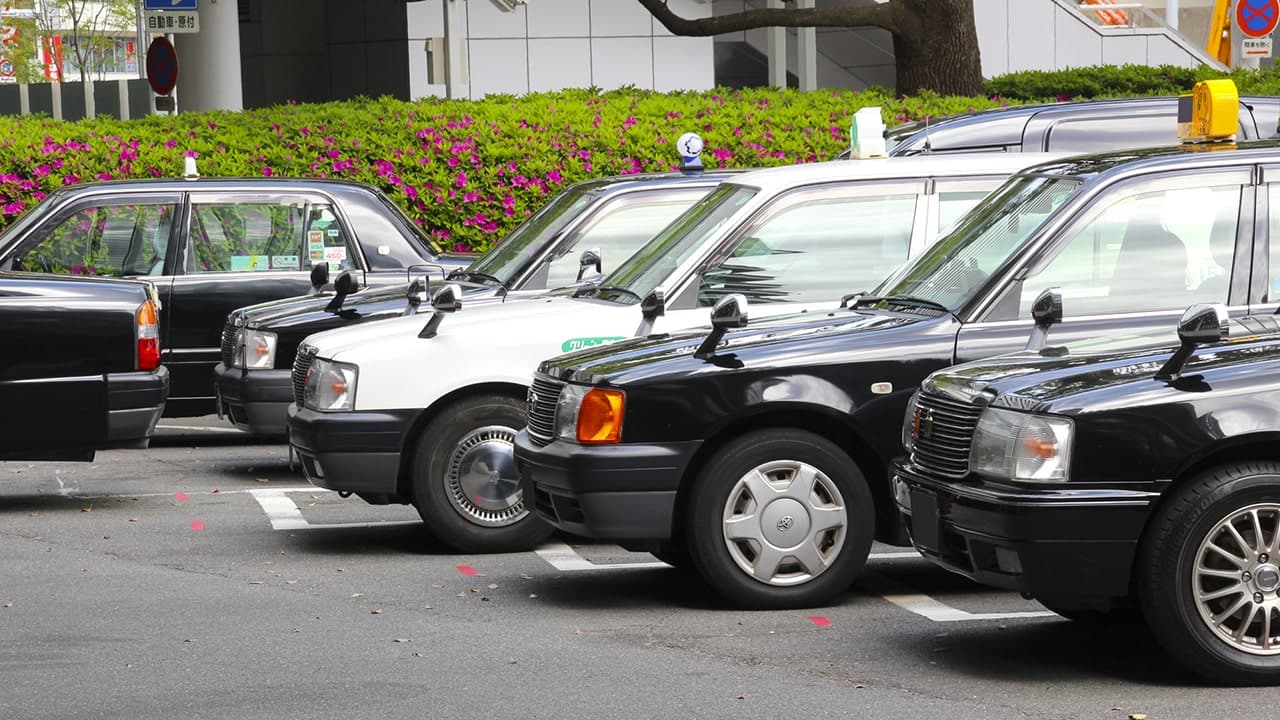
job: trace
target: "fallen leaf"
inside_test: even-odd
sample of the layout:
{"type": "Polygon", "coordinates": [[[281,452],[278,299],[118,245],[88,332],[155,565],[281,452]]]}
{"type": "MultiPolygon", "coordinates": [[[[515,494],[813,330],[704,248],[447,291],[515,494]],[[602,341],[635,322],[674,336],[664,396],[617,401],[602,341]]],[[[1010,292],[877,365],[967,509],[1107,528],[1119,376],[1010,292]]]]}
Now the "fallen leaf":
{"type": "Polygon", "coordinates": [[[267,478],[256,478],[256,481],[260,483],[269,483],[271,479],[267,478]]]}
{"type": "Polygon", "coordinates": [[[92,512],[92,506],[87,507],[83,508],[81,510],[82,513],[87,513],[92,512]]]}
{"type": "Polygon", "coordinates": [[[1129,715],[1129,720],[1147,720],[1147,714],[1143,713],[1134,713],[1129,715]]]}
{"type": "Polygon", "coordinates": [[[411,642],[411,640],[406,638],[397,638],[392,641],[395,643],[407,643],[411,642]]]}
{"type": "Polygon", "coordinates": [[[41,512],[35,511],[37,512],[33,512],[29,513],[30,517],[36,517],[40,516],[41,512]]]}
{"type": "Polygon", "coordinates": [[[103,538],[104,540],[108,540],[112,537],[109,535],[104,535],[103,538]]]}
{"type": "Polygon", "coordinates": [[[196,532],[200,532],[205,530],[205,521],[196,519],[191,521],[191,530],[196,532]]]}
{"type": "Polygon", "coordinates": [[[746,695],[738,695],[734,698],[738,700],[742,700],[746,699],[746,695]]]}
{"type": "Polygon", "coordinates": [[[423,605],[424,609],[429,609],[427,610],[433,609],[432,605],[428,604],[427,605],[423,605]]]}
{"type": "Polygon", "coordinates": [[[299,633],[301,632],[300,628],[293,628],[292,631],[292,633],[299,633]]]}
{"type": "Polygon", "coordinates": [[[247,582],[249,583],[247,584],[260,585],[265,584],[265,582],[260,580],[252,580],[247,582]]]}
{"type": "Polygon", "coordinates": [[[853,686],[857,689],[861,689],[865,688],[865,685],[861,684],[856,684],[853,686]]]}
{"type": "Polygon", "coordinates": [[[138,518],[134,517],[135,518],[129,518],[128,522],[133,523],[135,523],[139,521],[138,518]]]}
{"type": "Polygon", "coordinates": [[[443,584],[437,584],[433,583],[430,587],[438,589],[443,588],[443,584]]]}
{"type": "Polygon", "coordinates": [[[828,618],[821,616],[810,616],[808,619],[815,625],[819,627],[827,627],[831,626],[831,622],[828,618]]]}
{"type": "Polygon", "coordinates": [[[490,589],[497,589],[499,585],[495,584],[489,584],[488,587],[490,589]]]}
{"type": "Polygon", "coordinates": [[[296,580],[290,580],[286,581],[286,584],[292,585],[293,584],[297,584],[298,581],[296,580]]]}
{"type": "Polygon", "coordinates": [[[583,631],[579,628],[575,628],[574,634],[577,635],[583,635],[583,631]]]}
{"type": "Polygon", "coordinates": [[[211,494],[219,494],[220,492],[220,490],[216,488],[211,490],[211,494]]]}
{"type": "Polygon", "coordinates": [[[529,598],[534,599],[538,597],[538,595],[536,594],[532,594],[532,592],[529,596],[529,598]]]}
{"type": "Polygon", "coordinates": [[[414,652],[410,654],[413,657],[419,657],[419,658],[423,657],[422,653],[414,652]]]}
{"type": "Polygon", "coordinates": [[[10,608],[14,605],[13,604],[12,602],[5,602],[3,605],[4,608],[10,608]]]}
{"type": "Polygon", "coordinates": [[[353,598],[360,598],[365,596],[365,594],[363,593],[354,593],[350,596],[353,598]]]}
{"type": "Polygon", "coordinates": [[[376,615],[380,615],[383,614],[383,610],[379,609],[375,609],[370,611],[370,614],[376,615]]]}

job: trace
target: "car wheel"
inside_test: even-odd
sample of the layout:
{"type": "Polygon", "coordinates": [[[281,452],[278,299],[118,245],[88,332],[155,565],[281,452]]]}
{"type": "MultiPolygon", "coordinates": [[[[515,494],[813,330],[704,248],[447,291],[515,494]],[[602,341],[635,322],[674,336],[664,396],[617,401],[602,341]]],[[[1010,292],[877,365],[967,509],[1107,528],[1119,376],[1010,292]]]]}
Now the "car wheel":
{"type": "Polygon", "coordinates": [[[523,401],[500,395],[484,395],[463,400],[445,409],[427,425],[419,438],[412,468],[414,504],[433,535],[460,552],[514,552],[532,549],[549,536],[553,529],[528,509],[523,500],[512,444],[517,430],[525,425],[525,406],[523,401]]]}
{"type": "Polygon", "coordinates": [[[787,429],[752,432],[728,444],[709,459],[696,479],[686,531],[693,562],[701,575],[718,593],[739,606],[758,609],[800,608],[825,604],[847,589],[866,561],[874,534],[874,513],[870,489],[856,463],[837,446],[822,437],[803,431],[787,429]]]}
{"type": "Polygon", "coordinates": [[[1136,568],[1141,609],[1156,637],[1175,658],[1192,671],[1217,682],[1233,685],[1259,685],[1280,682],[1280,463],[1252,462],[1222,466],[1175,488],[1153,518],[1143,538],[1136,568]]]}

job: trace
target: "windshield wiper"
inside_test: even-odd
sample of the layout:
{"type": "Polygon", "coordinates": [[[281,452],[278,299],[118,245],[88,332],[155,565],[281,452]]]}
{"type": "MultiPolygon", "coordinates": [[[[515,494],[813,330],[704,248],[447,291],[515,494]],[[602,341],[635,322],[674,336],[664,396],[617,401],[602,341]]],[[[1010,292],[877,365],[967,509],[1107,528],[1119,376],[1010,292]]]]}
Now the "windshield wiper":
{"type": "Polygon", "coordinates": [[[507,289],[505,284],[502,280],[495,276],[484,272],[464,269],[452,271],[448,277],[450,280],[459,277],[469,279],[478,279],[482,281],[490,281],[503,289],[507,289]]]}
{"type": "Polygon", "coordinates": [[[631,296],[638,302],[642,300],[641,296],[633,291],[623,287],[611,285],[591,285],[581,288],[575,292],[573,297],[584,297],[590,294],[594,296],[598,295],[602,292],[616,292],[631,296]]]}
{"type": "Polygon", "coordinates": [[[864,295],[855,298],[852,307],[856,308],[883,302],[916,305],[946,313],[951,313],[950,309],[942,304],[932,300],[903,295],[877,296],[864,295]]]}

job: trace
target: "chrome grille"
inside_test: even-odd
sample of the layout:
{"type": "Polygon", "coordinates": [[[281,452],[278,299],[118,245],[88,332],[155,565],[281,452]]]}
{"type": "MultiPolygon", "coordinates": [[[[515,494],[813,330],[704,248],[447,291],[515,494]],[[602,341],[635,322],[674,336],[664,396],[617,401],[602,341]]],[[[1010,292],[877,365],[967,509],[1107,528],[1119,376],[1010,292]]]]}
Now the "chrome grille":
{"type": "Polygon", "coordinates": [[[529,436],[537,445],[546,445],[554,439],[555,431],[555,414],[560,392],[565,383],[543,376],[535,375],[527,397],[527,420],[529,436]]]}
{"type": "Polygon", "coordinates": [[[229,316],[221,336],[221,360],[225,367],[232,368],[234,361],[235,347],[235,343],[239,328],[243,323],[241,316],[234,314],[229,316]]]}
{"type": "Polygon", "coordinates": [[[304,396],[307,376],[317,354],[317,350],[314,346],[303,345],[299,349],[295,358],[291,377],[294,399],[299,406],[303,406],[304,396]]]}
{"type": "Polygon", "coordinates": [[[974,433],[982,408],[936,395],[922,393],[919,397],[913,420],[913,446],[911,454],[912,463],[928,473],[943,477],[956,479],[965,477],[969,472],[969,457],[974,433]]]}

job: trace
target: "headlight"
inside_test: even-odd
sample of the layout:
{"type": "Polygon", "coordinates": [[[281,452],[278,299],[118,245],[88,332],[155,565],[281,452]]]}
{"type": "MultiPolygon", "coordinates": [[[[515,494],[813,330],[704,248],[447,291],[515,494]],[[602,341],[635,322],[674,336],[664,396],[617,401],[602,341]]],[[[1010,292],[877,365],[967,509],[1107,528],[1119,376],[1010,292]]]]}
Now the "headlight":
{"type": "Polygon", "coordinates": [[[353,409],[358,371],[356,366],[345,363],[329,361],[317,358],[309,370],[306,379],[304,395],[304,406],[323,411],[341,411],[353,409]]]}
{"type": "Polygon", "coordinates": [[[918,430],[917,424],[918,420],[916,414],[920,392],[918,389],[911,397],[907,406],[902,428],[901,433],[901,443],[905,451],[910,452],[913,448],[914,438],[918,430]]]}
{"type": "Polygon", "coordinates": [[[974,472],[994,479],[1024,481],[1064,481],[1068,478],[1070,447],[1074,427],[1070,419],[1037,415],[989,407],[983,413],[975,430],[970,457],[970,468],[974,472]]]}
{"type": "Polygon", "coordinates": [[[559,397],[556,413],[556,437],[583,444],[612,444],[620,441],[626,394],[619,390],[600,388],[569,384],[564,386],[559,397]]]}
{"type": "Polygon", "coordinates": [[[269,369],[274,367],[275,356],[277,344],[277,337],[276,333],[247,329],[237,333],[235,360],[233,364],[237,367],[253,369],[269,369]]]}

